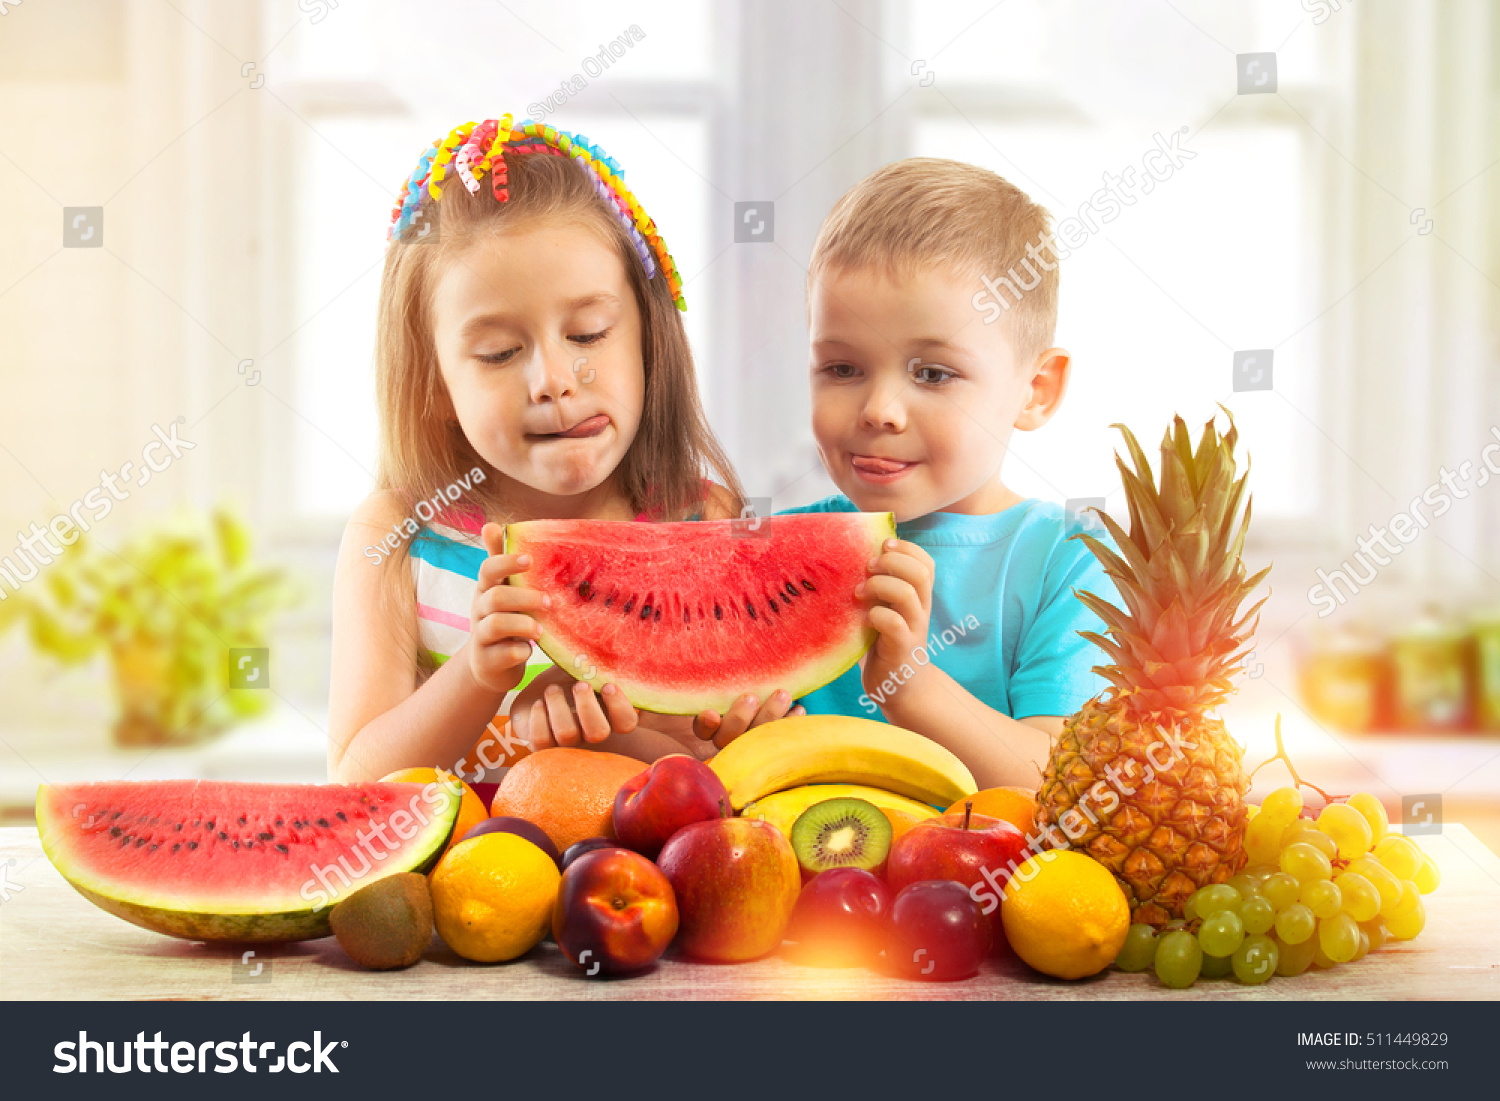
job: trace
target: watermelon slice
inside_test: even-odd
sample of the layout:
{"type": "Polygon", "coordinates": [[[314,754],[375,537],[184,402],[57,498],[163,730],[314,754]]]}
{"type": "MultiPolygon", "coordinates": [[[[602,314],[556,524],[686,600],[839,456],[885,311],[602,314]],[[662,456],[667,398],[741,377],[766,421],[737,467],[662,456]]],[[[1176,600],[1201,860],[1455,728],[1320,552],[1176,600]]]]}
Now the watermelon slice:
{"type": "Polygon", "coordinates": [[[821,687],[855,665],[876,637],[865,624],[866,604],[854,596],[854,588],[867,577],[866,564],[896,532],[892,513],[827,513],[702,522],[533,521],[506,527],[506,552],[532,556],[530,569],[509,579],[510,584],[549,593],[553,604],[542,620],[541,649],[569,674],[598,688],[612,682],[639,708],[670,714],[694,714],[708,708],[724,711],[744,692],[763,699],[780,687],[796,698],[821,687]]]}
{"type": "Polygon", "coordinates": [[[461,792],[455,783],[374,783],[355,785],[264,784],[185,780],[41,786],[35,810],[42,846],[54,866],[75,889],[104,910],[155,932],[194,940],[275,943],[329,936],[328,914],[334,902],[366,884],[396,873],[427,870],[441,854],[459,813],[461,792]]]}

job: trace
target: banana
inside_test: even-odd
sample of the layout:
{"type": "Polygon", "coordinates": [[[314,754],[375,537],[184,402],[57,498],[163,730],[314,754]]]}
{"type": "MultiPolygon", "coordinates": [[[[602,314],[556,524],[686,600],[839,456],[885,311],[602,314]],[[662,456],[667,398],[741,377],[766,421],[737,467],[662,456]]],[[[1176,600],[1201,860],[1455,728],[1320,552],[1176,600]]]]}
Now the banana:
{"type": "Polygon", "coordinates": [[[780,719],[755,728],[740,736],[708,763],[724,783],[736,812],[767,794],[812,783],[854,783],[885,789],[926,803],[945,807],[977,791],[970,771],[949,750],[913,732],[882,722],[840,715],[806,715],[780,719]]]}
{"type": "Polygon", "coordinates": [[[830,799],[851,797],[867,800],[887,815],[908,818],[907,827],[916,821],[937,817],[941,812],[934,807],[880,788],[861,785],[839,784],[809,784],[765,796],[746,805],[741,813],[743,817],[764,819],[777,827],[785,835],[789,837],[792,825],[801,814],[812,805],[830,799]]]}

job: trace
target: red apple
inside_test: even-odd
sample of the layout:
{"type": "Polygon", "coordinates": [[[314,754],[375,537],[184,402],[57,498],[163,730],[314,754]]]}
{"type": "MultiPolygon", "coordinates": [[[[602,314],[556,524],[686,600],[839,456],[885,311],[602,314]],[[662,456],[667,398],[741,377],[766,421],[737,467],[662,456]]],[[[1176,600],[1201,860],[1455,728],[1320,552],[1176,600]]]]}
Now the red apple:
{"type": "Polygon", "coordinates": [[[1012,871],[1030,855],[1024,834],[1008,821],[972,814],[966,809],[921,822],[896,840],[888,857],[886,880],[891,889],[898,892],[909,884],[925,880],[953,880],[970,889],[973,897],[988,918],[997,919],[1001,895],[1012,871]]]}
{"type": "Polygon", "coordinates": [[[891,906],[886,957],[893,969],[906,977],[928,981],[953,981],[974,975],[991,948],[992,927],[965,885],[951,880],[926,880],[908,885],[899,892],[891,906]]]}
{"type": "Polygon", "coordinates": [[[676,933],[680,919],[672,887],[660,870],[642,856],[621,848],[588,852],[575,859],[563,876],[552,914],[552,935],[567,957],[588,975],[629,973],[648,966],[660,956],[676,933]]]}
{"type": "Polygon", "coordinates": [[[885,923],[891,904],[891,893],[883,882],[871,872],[856,868],[840,868],[822,871],[805,883],[798,897],[786,934],[790,940],[797,942],[797,962],[815,966],[848,966],[873,962],[885,945],[886,933],[885,923]]]}
{"type": "Polygon", "coordinates": [[[673,755],[660,759],[622,785],[615,798],[613,823],[616,835],[622,843],[650,859],[654,859],[674,833],[689,824],[728,816],[728,796],[724,785],[716,773],[700,761],[684,755],[673,755]]]}
{"type": "Polygon", "coordinates": [[[775,826],[758,819],[721,818],[689,824],[674,834],[663,849],[657,863],[672,885],[680,912],[679,946],[689,955],[714,962],[740,962],[764,956],[780,945],[800,890],[800,870],[790,844],[775,826]]]}

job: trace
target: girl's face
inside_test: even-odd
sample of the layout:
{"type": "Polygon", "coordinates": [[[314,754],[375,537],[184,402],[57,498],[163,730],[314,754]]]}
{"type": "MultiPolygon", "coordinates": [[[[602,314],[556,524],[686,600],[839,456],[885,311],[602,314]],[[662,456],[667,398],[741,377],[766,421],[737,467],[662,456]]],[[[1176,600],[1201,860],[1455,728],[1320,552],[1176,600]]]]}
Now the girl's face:
{"type": "Polygon", "coordinates": [[[641,322],[635,297],[618,254],[585,227],[551,222],[484,238],[449,261],[433,290],[432,313],[438,365],[463,432],[483,459],[510,480],[519,510],[561,517],[597,509],[609,479],[629,449],[639,426],[644,392],[641,322]]]}

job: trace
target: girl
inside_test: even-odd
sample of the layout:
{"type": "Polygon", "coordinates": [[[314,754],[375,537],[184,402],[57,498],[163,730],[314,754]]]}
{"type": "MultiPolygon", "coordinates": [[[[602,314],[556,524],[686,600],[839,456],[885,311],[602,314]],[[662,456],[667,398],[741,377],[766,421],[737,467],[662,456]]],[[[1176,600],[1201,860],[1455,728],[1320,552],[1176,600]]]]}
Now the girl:
{"type": "Polygon", "coordinates": [[[378,489],[358,508],[346,528],[335,576],[329,770],[341,782],[373,779],[405,767],[442,766],[477,781],[536,747],[584,743],[648,760],[673,752],[709,753],[750,725],[786,714],[791,700],[779,692],[763,706],[745,696],[725,716],[639,716],[611,685],[600,698],[556,669],[535,678],[518,702],[518,737],[497,712],[522,680],[548,599],[502,582],[529,565],[528,557],[503,554],[503,523],[538,518],[651,519],[726,518],[739,514],[740,486],[699,405],[691,354],[680,318],[680,278],[655,226],[623,184],[620,167],[585,139],[529,122],[514,129],[509,117],[459,127],[425,152],[395,208],[380,294],[376,357],[380,442],[378,489]]]}

